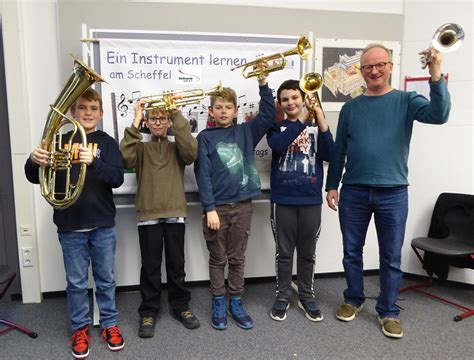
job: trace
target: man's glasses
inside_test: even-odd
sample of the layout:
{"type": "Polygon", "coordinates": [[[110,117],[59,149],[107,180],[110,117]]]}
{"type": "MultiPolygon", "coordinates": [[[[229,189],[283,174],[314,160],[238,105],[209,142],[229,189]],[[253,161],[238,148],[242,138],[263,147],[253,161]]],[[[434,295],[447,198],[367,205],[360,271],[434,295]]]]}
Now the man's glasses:
{"type": "Polygon", "coordinates": [[[152,125],[158,123],[162,125],[167,124],[169,119],[167,116],[162,116],[158,117],[149,117],[148,119],[148,123],[152,125]]]}
{"type": "Polygon", "coordinates": [[[380,71],[384,70],[387,64],[392,64],[392,62],[381,62],[376,64],[370,65],[363,65],[360,67],[363,72],[366,73],[370,73],[374,67],[379,71],[380,71]]]}

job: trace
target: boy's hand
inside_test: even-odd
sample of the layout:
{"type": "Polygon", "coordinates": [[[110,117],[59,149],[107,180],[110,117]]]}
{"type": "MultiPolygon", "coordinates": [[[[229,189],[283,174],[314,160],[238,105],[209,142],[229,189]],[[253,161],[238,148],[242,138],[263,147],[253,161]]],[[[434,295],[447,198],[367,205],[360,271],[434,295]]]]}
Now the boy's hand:
{"type": "Polygon", "coordinates": [[[146,102],[143,100],[139,100],[135,103],[134,110],[134,118],[133,125],[138,129],[140,129],[140,126],[144,116],[143,115],[145,104],[146,102]]]}
{"type": "Polygon", "coordinates": [[[260,68],[262,72],[257,76],[257,78],[259,86],[263,86],[267,84],[267,80],[268,74],[266,71],[268,67],[269,67],[267,62],[263,62],[259,64],[255,64],[253,68],[254,68],[255,71],[258,68],[260,68]]]}
{"type": "Polygon", "coordinates": [[[327,121],[321,108],[315,104],[314,106],[313,104],[313,109],[316,115],[316,119],[317,125],[319,129],[321,132],[325,132],[328,131],[329,127],[327,121]]]}
{"type": "Polygon", "coordinates": [[[326,199],[328,205],[332,210],[337,211],[338,203],[338,191],[336,190],[329,190],[327,194],[326,199]]]}
{"type": "Polygon", "coordinates": [[[82,163],[84,163],[89,166],[93,162],[94,158],[93,154],[91,149],[86,147],[80,147],[79,150],[79,161],[82,163]]]}
{"type": "Polygon", "coordinates": [[[211,211],[207,212],[207,225],[209,229],[214,230],[219,230],[220,226],[220,222],[219,217],[216,210],[211,211]]]}
{"type": "Polygon", "coordinates": [[[40,144],[36,147],[30,155],[30,159],[35,163],[41,166],[48,166],[49,164],[49,152],[42,148],[45,144],[45,142],[43,139],[40,144]]]}

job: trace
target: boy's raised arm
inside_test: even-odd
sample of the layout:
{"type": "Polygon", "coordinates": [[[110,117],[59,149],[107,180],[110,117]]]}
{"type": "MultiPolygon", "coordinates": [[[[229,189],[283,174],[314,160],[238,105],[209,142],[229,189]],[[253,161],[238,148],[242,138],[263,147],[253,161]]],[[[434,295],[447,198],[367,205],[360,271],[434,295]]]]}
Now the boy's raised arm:
{"type": "Polygon", "coordinates": [[[182,159],[187,166],[193,163],[197,156],[197,142],[196,138],[192,135],[191,131],[191,127],[180,111],[176,111],[170,114],[173,123],[173,127],[175,139],[175,142],[178,148],[179,153],[182,159]]]}

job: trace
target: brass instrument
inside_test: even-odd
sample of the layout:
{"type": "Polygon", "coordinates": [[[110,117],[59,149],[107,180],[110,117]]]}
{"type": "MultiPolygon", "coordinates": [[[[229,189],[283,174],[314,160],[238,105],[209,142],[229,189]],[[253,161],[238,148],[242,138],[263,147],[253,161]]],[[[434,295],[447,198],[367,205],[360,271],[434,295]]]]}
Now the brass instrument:
{"type": "Polygon", "coordinates": [[[314,127],[316,124],[316,114],[311,104],[313,99],[315,100],[318,107],[322,109],[321,101],[318,94],[318,90],[322,87],[324,81],[322,77],[319,73],[313,72],[309,72],[302,76],[299,82],[299,86],[301,90],[305,93],[305,105],[308,111],[309,115],[308,119],[309,119],[314,127]]]}
{"type": "MultiPolygon", "coordinates": [[[[208,90],[197,89],[174,92],[164,92],[160,94],[142,97],[138,100],[142,100],[146,102],[144,109],[146,111],[154,109],[158,109],[166,111],[173,110],[189,105],[198,104],[206,97],[219,95],[224,90],[220,81],[219,84],[213,88],[208,90]]],[[[127,99],[130,103],[137,99],[127,99]]]]}
{"type": "Polygon", "coordinates": [[[428,64],[432,62],[432,57],[431,50],[434,49],[444,53],[451,52],[457,50],[461,46],[465,36],[464,32],[461,26],[457,24],[453,23],[447,23],[442,25],[438,28],[433,36],[431,45],[429,48],[430,53],[421,57],[422,68],[425,69],[428,64]]]}
{"type": "Polygon", "coordinates": [[[266,77],[268,73],[284,69],[287,64],[286,57],[298,54],[302,60],[310,58],[312,46],[310,41],[305,36],[301,36],[298,41],[295,48],[282,53],[278,53],[258,58],[251,62],[232,68],[231,71],[243,67],[243,76],[245,79],[256,76],[258,80],[260,80],[266,77]],[[266,63],[273,60],[281,60],[273,65],[267,67],[266,63]],[[253,72],[250,68],[253,68],[253,72]]]}
{"type": "Polygon", "coordinates": [[[80,96],[96,81],[104,81],[100,75],[79,60],[74,58],[74,65],[73,72],[55,102],[51,107],[43,132],[42,138],[44,142],[43,148],[50,153],[48,166],[41,166],[39,170],[40,187],[42,196],[56,209],[64,209],[72,205],[79,197],[83,189],[87,165],[84,163],[80,163],[80,169],[78,179],[74,185],[71,181],[71,171],[74,152],[72,141],[78,131],[81,138],[81,146],[87,147],[87,140],[85,132],[79,122],[70,116],[64,115],[80,96]],[[56,189],[56,179],[58,170],[66,170],[64,192],[58,192],[56,189]],[[62,134],[60,131],[63,126],[71,124],[73,125],[73,130],[67,144],[62,144],[62,134]]]}

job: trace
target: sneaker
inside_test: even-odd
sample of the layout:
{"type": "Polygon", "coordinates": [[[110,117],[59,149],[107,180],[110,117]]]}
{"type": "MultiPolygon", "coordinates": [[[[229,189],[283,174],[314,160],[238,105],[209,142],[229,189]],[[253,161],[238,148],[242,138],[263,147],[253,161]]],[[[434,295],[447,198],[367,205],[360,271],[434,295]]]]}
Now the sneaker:
{"type": "Polygon", "coordinates": [[[150,338],[154,336],[155,327],[156,323],[155,321],[155,317],[151,316],[143,316],[142,318],[141,316],[138,332],[138,336],[142,338],[150,338]]]}
{"type": "Polygon", "coordinates": [[[305,301],[303,302],[299,300],[298,303],[298,307],[303,310],[307,319],[314,322],[318,322],[323,320],[323,316],[315,300],[311,300],[305,301]]]}
{"type": "Polygon", "coordinates": [[[399,319],[395,318],[391,318],[387,317],[383,318],[378,317],[378,321],[382,326],[382,333],[388,337],[395,338],[402,338],[403,336],[403,331],[401,323],[399,319]]]}
{"type": "Polygon", "coordinates": [[[212,303],[211,314],[211,323],[214,328],[219,330],[223,330],[227,328],[227,314],[225,296],[213,296],[212,303]]]}
{"type": "Polygon", "coordinates": [[[283,321],[286,319],[287,315],[287,310],[289,309],[290,305],[289,301],[288,301],[284,299],[276,299],[270,312],[270,317],[274,320],[279,321],[283,321]]]}
{"type": "Polygon", "coordinates": [[[71,345],[72,352],[73,358],[80,359],[88,357],[89,353],[89,347],[90,339],[88,335],[89,329],[89,324],[79,329],[74,332],[69,341],[71,345]]]}
{"type": "Polygon", "coordinates": [[[254,326],[253,320],[247,312],[244,307],[240,296],[235,296],[230,298],[229,303],[229,311],[232,318],[236,321],[238,326],[244,329],[252,329],[254,326]]]}
{"type": "Polygon", "coordinates": [[[200,324],[199,320],[198,320],[190,309],[188,309],[184,311],[172,310],[171,311],[174,317],[182,323],[185,328],[190,329],[194,329],[199,328],[200,324]]]}
{"type": "Polygon", "coordinates": [[[338,320],[345,321],[350,321],[354,319],[357,314],[363,310],[363,304],[358,307],[355,306],[350,304],[342,304],[338,309],[336,312],[336,316],[338,320]]]}
{"type": "Polygon", "coordinates": [[[123,349],[125,344],[120,328],[117,326],[112,326],[107,328],[102,331],[102,341],[107,342],[108,346],[108,348],[112,351],[118,351],[123,349]]]}

